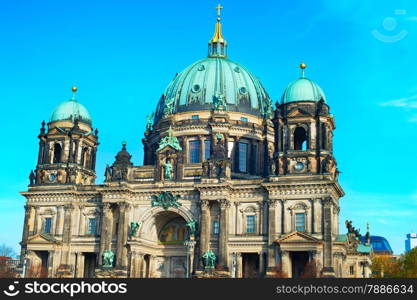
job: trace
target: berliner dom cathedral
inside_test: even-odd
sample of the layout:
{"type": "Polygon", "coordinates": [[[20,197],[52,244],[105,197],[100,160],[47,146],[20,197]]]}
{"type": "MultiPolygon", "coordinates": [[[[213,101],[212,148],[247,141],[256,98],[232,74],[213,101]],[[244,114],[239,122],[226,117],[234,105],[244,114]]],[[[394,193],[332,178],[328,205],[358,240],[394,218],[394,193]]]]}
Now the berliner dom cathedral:
{"type": "Polygon", "coordinates": [[[46,277],[71,278],[107,277],[162,278],[223,277],[227,278],[260,277],[370,277],[370,254],[369,231],[365,242],[361,242],[360,233],[347,221],[347,229],[339,230],[339,200],[345,194],[338,181],[337,163],[333,149],[334,117],[330,112],[330,103],[321,87],[309,78],[306,64],[302,63],[299,70],[288,70],[295,78],[274,102],[258,78],[244,66],[231,60],[228,55],[228,43],[223,35],[219,4],[214,34],[208,43],[207,57],[193,63],[175,76],[167,86],[159,100],[155,98],[155,111],[148,116],[142,137],[144,150],[143,165],[133,165],[127,144],[123,143],[114,160],[106,165],[103,183],[96,183],[96,159],[99,148],[99,134],[86,107],[81,104],[73,86],[71,98],[57,106],[47,123],[42,121],[39,136],[39,152],[35,169],[30,172],[28,190],[22,193],[26,199],[21,255],[26,277],[36,277],[44,273],[46,277]]]}

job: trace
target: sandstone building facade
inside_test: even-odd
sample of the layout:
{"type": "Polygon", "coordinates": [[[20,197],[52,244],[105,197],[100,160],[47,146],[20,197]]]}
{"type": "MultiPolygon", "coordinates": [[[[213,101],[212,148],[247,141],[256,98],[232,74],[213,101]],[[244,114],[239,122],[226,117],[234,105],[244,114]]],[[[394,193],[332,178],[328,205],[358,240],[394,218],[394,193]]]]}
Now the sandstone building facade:
{"type": "Polygon", "coordinates": [[[307,264],[312,261],[317,268],[317,276],[370,277],[370,245],[361,241],[353,229],[347,235],[339,232],[339,199],[345,194],[338,182],[338,171],[333,149],[333,136],[335,121],[322,88],[305,76],[305,65],[301,63],[301,77],[289,84],[275,107],[259,80],[243,66],[227,59],[227,43],[222,35],[220,16],[218,16],[214,37],[209,41],[208,57],[196,62],[177,75],[167,87],[157,105],[155,113],[149,116],[143,139],[144,161],[143,166],[134,166],[125,143],[112,164],[107,166],[104,184],[95,184],[95,167],[98,148],[98,131],[92,127],[92,119],[84,106],[76,100],[74,87],[72,99],[61,104],[53,113],[48,123],[43,122],[39,137],[39,152],[36,168],[31,174],[28,190],[22,193],[27,198],[22,244],[22,262],[25,266],[27,276],[38,276],[43,272],[49,277],[182,277],[203,276],[208,272],[203,257],[210,249],[216,256],[216,274],[229,277],[273,276],[277,269],[291,278],[303,276],[307,264]],[[114,254],[114,260],[104,268],[103,255],[107,250],[114,254]]]}

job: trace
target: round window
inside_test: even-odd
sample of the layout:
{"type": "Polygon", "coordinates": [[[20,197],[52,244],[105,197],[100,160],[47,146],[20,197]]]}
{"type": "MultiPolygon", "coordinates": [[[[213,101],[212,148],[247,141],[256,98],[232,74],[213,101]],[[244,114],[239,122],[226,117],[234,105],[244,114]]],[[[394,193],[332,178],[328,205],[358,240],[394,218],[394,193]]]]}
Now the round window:
{"type": "Polygon", "coordinates": [[[236,66],[234,69],[235,72],[240,73],[240,68],[236,66]]]}
{"type": "Polygon", "coordinates": [[[304,163],[302,162],[297,162],[294,167],[296,171],[302,171],[304,168],[304,163]]]}
{"type": "Polygon", "coordinates": [[[196,93],[200,91],[200,85],[196,84],[192,87],[192,91],[195,93],[196,93]]]}
{"type": "Polygon", "coordinates": [[[55,173],[51,173],[50,175],[49,173],[49,180],[50,182],[54,182],[55,181],[57,177],[55,173]]]}
{"type": "Polygon", "coordinates": [[[204,65],[200,64],[202,65],[199,65],[198,70],[199,71],[204,71],[205,69],[204,65]]]}
{"type": "Polygon", "coordinates": [[[240,93],[242,94],[246,94],[247,92],[247,91],[246,87],[241,87],[239,90],[240,93]]]}

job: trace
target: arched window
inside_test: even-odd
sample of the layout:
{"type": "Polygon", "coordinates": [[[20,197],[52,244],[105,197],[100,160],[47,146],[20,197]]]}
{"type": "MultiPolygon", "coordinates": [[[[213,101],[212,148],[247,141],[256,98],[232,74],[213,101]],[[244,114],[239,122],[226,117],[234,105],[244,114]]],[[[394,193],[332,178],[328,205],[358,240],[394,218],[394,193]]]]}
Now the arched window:
{"type": "Polygon", "coordinates": [[[81,161],[81,165],[85,168],[89,167],[89,155],[88,148],[86,147],[84,147],[82,153],[81,161]]]}
{"type": "Polygon", "coordinates": [[[56,143],[55,142],[54,148],[53,163],[60,163],[61,161],[61,155],[62,149],[60,144],[56,143]]]}
{"type": "Polygon", "coordinates": [[[300,150],[305,151],[307,148],[307,135],[306,130],[302,127],[297,127],[294,132],[294,150],[300,150]]]}

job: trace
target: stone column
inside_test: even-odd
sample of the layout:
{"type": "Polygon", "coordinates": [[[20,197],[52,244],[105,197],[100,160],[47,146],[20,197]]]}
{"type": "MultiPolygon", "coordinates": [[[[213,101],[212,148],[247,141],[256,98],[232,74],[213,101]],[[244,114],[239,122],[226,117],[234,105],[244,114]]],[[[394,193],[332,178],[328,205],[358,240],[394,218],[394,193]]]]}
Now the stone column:
{"type": "Polygon", "coordinates": [[[128,232],[128,212],[130,208],[130,204],[126,202],[118,202],[119,210],[119,217],[118,228],[117,247],[116,266],[122,269],[126,269],[127,265],[127,250],[126,245],[128,232]]]}
{"type": "Polygon", "coordinates": [[[332,211],[333,205],[332,201],[330,197],[322,200],[323,205],[324,231],[324,241],[323,252],[324,256],[323,267],[323,277],[334,277],[333,259],[332,248],[332,217],[333,213],[332,211]]]}
{"type": "Polygon", "coordinates": [[[291,263],[290,258],[289,251],[281,251],[281,261],[282,265],[281,267],[282,271],[286,273],[289,278],[293,277],[292,276],[291,267],[291,263]]]}
{"type": "Polygon", "coordinates": [[[268,229],[268,258],[267,265],[268,271],[272,271],[274,270],[276,266],[275,255],[275,251],[276,229],[276,213],[275,215],[276,209],[276,205],[278,201],[275,199],[269,199],[268,202],[268,220],[269,224],[268,229]]]}
{"type": "Polygon", "coordinates": [[[25,214],[24,225],[23,229],[21,245],[20,260],[20,265],[24,265],[24,260],[26,256],[27,244],[27,240],[29,236],[30,232],[29,231],[30,223],[32,216],[32,206],[28,205],[24,205],[25,210],[25,214]]]}
{"type": "Polygon", "coordinates": [[[156,260],[157,256],[156,255],[152,255],[150,256],[149,271],[149,278],[153,278],[155,277],[156,265],[156,260]]]}
{"type": "Polygon", "coordinates": [[[279,199],[276,200],[276,204],[275,213],[276,211],[275,217],[276,225],[275,223],[276,233],[276,237],[277,237],[282,234],[283,234],[283,217],[282,213],[283,209],[283,200],[279,199]]]}
{"type": "Polygon", "coordinates": [[[65,265],[69,265],[71,260],[70,253],[70,248],[72,233],[72,213],[75,207],[71,204],[66,204],[64,207],[64,217],[63,234],[62,241],[64,245],[63,244],[63,249],[62,254],[61,263],[65,265]]]}
{"type": "Polygon", "coordinates": [[[240,202],[236,201],[235,203],[234,201],[235,208],[236,206],[235,213],[235,235],[238,235],[240,232],[239,227],[240,229],[239,225],[240,227],[239,220],[239,210],[240,202]]]}
{"type": "Polygon", "coordinates": [[[263,233],[263,215],[264,211],[263,206],[263,202],[258,202],[259,210],[258,233],[260,235],[264,234],[263,233]]]}
{"type": "Polygon", "coordinates": [[[315,198],[314,200],[313,198],[314,207],[313,205],[314,215],[314,222],[313,233],[320,234],[322,234],[322,210],[321,199],[319,198],[315,198]]]}
{"type": "Polygon", "coordinates": [[[64,216],[63,212],[64,210],[64,206],[62,205],[58,206],[57,207],[56,222],[55,231],[55,235],[60,236],[58,235],[62,235],[63,227],[63,220],[64,216]]]}
{"type": "Polygon", "coordinates": [[[137,278],[138,269],[137,252],[135,251],[131,251],[129,257],[129,278],[137,278]]]}
{"type": "Polygon", "coordinates": [[[83,253],[79,252],[77,252],[76,255],[76,272],[75,277],[78,278],[83,278],[84,276],[84,267],[85,257],[83,253]]]}
{"type": "Polygon", "coordinates": [[[190,278],[192,273],[193,273],[194,257],[194,248],[196,243],[193,238],[191,240],[183,242],[186,248],[187,254],[186,260],[187,259],[186,263],[187,265],[187,270],[188,274],[185,275],[187,276],[185,277],[190,278]]]}
{"type": "Polygon", "coordinates": [[[221,199],[223,200],[219,200],[220,204],[220,224],[219,247],[219,252],[218,265],[224,269],[224,270],[228,270],[228,237],[229,217],[229,213],[230,201],[229,201],[225,199],[221,199]]]}
{"type": "Polygon", "coordinates": [[[136,257],[137,271],[135,275],[136,278],[141,278],[145,277],[144,274],[143,270],[144,266],[144,254],[140,252],[136,252],[136,257]]]}
{"type": "Polygon", "coordinates": [[[40,228],[37,228],[42,226],[43,225],[39,224],[39,206],[34,206],[35,213],[34,216],[34,221],[33,234],[35,234],[39,232],[40,230],[40,228]]]}
{"type": "Polygon", "coordinates": [[[243,276],[243,266],[242,253],[236,253],[237,257],[237,276],[238,278],[242,278],[243,276]]]}
{"type": "Polygon", "coordinates": [[[84,206],[80,205],[79,208],[79,223],[78,221],[79,226],[78,231],[78,235],[81,236],[85,234],[85,221],[84,210],[84,206]]]}
{"type": "Polygon", "coordinates": [[[283,215],[283,226],[284,234],[290,233],[292,230],[292,211],[289,211],[288,208],[288,200],[284,199],[283,202],[282,217],[283,215]]]}
{"type": "Polygon", "coordinates": [[[205,252],[209,249],[210,235],[210,224],[211,226],[210,219],[209,204],[210,204],[208,200],[201,200],[200,205],[201,205],[201,209],[200,236],[200,257],[202,257],[205,252]]]}
{"type": "Polygon", "coordinates": [[[48,278],[54,277],[53,276],[54,267],[53,269],[54,260],[54,252],[56,251],[50,250],[52,251],[48,251],[48,271],[47,269],[48,276],[47,274],[48,278]]]}
{"type": "Polygon", "coordinates": [[[263,251],[259,252],[259,276],[262,277],[263,277],[265,269],[264,271],[264,269],[265,265],[263,252],[261,252],[263,251]]]}
{"type": "Polygon", "coordinates": [[[111,210],[110,203],[104,203],[102,209],[102,214],[100,219],[101,221],[100,245],[98,261],[98,263],[101,267],[102,263],[102,256],[105,250],[111,249],[112,233],[112,225],[111,210]]]}
{"type": "Polygon", "coordinates": [[[185,154],[183,159],[183,163],[185,164],[189,163],[189,148],[188,141],[189,141],[187,136],[186,136],[183,138],[184,144],[183,150],[184,148],[183,154],[185,154]]]}
{"type": "Polygon", "coordinates": [[[26,244],[28,236],[29,236],[29,222],[31,218],[32,214],[32,206],[30,205],[26,205],[24,206],[25,210],[25,214],[23,231],[22,236],[22,243],[26,244]]]}
{"type": "Polygon", "coordinates": [[[202,163],[205,159],[204,160],[205,148],[205,142],[204,144],[205,137],[200,135],[199,137],[200,145],[200,160],[202,163]]]}

